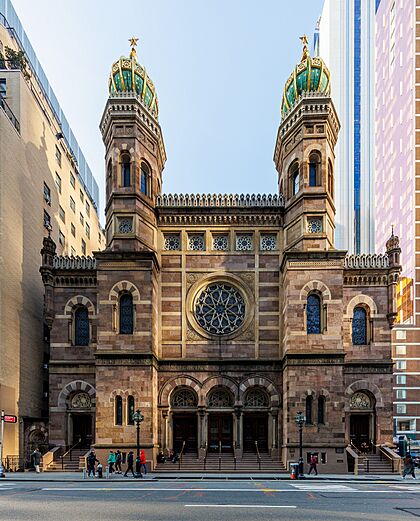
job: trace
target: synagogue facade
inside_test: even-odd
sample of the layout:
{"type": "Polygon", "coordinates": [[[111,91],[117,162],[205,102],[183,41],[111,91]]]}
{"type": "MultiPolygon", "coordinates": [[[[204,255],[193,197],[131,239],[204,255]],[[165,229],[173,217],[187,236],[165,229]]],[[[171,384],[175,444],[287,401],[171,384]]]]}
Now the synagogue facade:
{"type": "Polygon", "coordinates": [[[172,449],[196,455],[198,464],[212,451],[235,455],[238,459],[258,449],[280,465],[297,459],[299,438],[294,416],[301,410],[305,415],[304,453],[316,452],[328,471],[347,471],[346,448],[350,443],[359,448],[363,442],[381,444],[392,441],[392,384],[391,329],[396,314],[394,294],[400,270],[398,238],[392,235],[383,254],[350,256],[334,247],[334,150],[340,126],[330,93],[330,73],[321,58],[310,56],[305,44],[302,58],[285,84],[274,158],[278,176],[278,192],[270,195],[176,195],[162,193],[162,178],[166,157],[162,131],[158,121],[158,102],[154,85],[139,62],[134,44],[130,54],[113,63],[109,80],[109,95],[100,125],[105,146],[106,184],[106,249],[84,258],[56,256],[54,241],[44,238],[41,271],[45,287],[45,321],[50,330],[49,443],[69,446],[80,440],[84,447],[94,446],[100,455],[112,449],[134,450],[137,438],[133,415],[138,408],[145,417],[141,425],[141,445],[154,463],[158,451],[172,449]]]}

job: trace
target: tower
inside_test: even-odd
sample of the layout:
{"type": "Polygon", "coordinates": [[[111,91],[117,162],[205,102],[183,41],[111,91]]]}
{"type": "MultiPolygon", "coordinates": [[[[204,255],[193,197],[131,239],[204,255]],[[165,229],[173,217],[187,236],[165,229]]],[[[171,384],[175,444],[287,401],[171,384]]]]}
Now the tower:
{"type": "Polygon", "coordinates": [[[330,74],[321,58],[317,57],[312,58],[309,54],[306,35],[301,38],[303,45],[303,52],[301,60],[297,65],[285,84],[281,108],[282,118],[278,132],[274,157],[276,168],[279,174],[279,190],[285,197],[284,245],[286,250],[325,251],[334,248],[334,216],[335,212],[334,199],[334,151],[339,129],[339,121],[330,96],[330,74]]]}
{"type": "Polygon", "coordinates": [[[113,251],[156,251],[156,224],[154,208],[155,196],[161,192],[162,184],[162,173],[166,159],[165,149],[161,129],[158,122],[158,101],[153,83],[147,75],[145,68],[138,63],[136,50],[137,38],[130,38],[131,51],[129,58],[122,57],[113,64],[109,79],[109,96],[100,125],[101,132],[106,149],[105,157],[106,165],[106,227],[107,249],[113,251]]]}

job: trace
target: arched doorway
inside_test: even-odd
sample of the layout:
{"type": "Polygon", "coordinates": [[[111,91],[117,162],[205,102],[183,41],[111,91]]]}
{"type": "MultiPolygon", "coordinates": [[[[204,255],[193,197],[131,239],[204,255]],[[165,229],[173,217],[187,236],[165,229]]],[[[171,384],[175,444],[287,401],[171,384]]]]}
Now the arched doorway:
{"type": "Polygon", "coordinates": [[[212,389],[209,394],[207,399],[208,413],[208,450],[211,452],[216,452],[220,450],[223,452],[233,452],[233,411],[234,399],[232,393],[225,387],[219,386],[212,389]]]}
{"type": "Polygon", "coordinates": [[[364,390],[355,392],[350,399],[350,440],[353,445],[359,449],[360,449],[363,443],[370,447],[376,440],[375,417],[375,400],[373,396],[369,391],[364,390]]]}
{"type": "Polygon", "coordinates": [[[93,435],[94,428],[93,421],[93,414],[91,410],[92,406],[91,399],[88,393],[81,391],[82,392],[77,392],[70,396],[68,403],[69,421],[69,429],[68,444],[72,446],[78,444],[78,448],[89,448],[92,444],[94,440],[93,435]]]}
{"type": "Polygon", "coordinates": [[[198,399],[196,394],[193,390],[186,387],[182,387],[174,390],[170,401],[173,414],[172,418],[173,434],[173,450],[179,453],[184,446],[184,452],[197,452],[197,411],[198,399]]]}
{"type": "Polygon", "coordinates": [[[253,387],[246,392],[244,399],[243,432],[243,448],[244,452],[255,452],[257,447],[260,452],[268,452],[268,418],[269,398],[266,392],[262,389],[258,387],[253,387]]]}

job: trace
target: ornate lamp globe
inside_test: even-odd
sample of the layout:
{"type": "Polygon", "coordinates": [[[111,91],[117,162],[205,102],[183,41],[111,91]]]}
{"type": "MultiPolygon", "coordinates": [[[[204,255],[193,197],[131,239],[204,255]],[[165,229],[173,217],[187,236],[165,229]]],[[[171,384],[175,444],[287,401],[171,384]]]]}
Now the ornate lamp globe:
{"type": "Polygon", "coordinates": [[[139,64],[137,60],[136,48],[138,39],[133,37],[129,40],[131,47],[130,57],[121,56],[118,61],[113,63],[108,83],[109,93],[110,97],[125,93],[135,93],[157,119],[158,115],[158,101],[155,88],[151,79],[147,76],[146,69],[139,64]]]}
{"type": "Polygon", "coordinates": [[[284,119],[289,110],[303,93],[308,92],[318,92],[326,95],[330,95],[330,73],[323,60],[319,57],[311,57],[309,53],[307,36],[305,35],[300,38],[303,45],[303,51],[300,63],[298,63],[286,82],[284,89],[281,107],[281,114],[284,119]]]}
{"type": "Polygon", "coordinates": [[[142,415],[140,410],[136,410],[134,414],[133,415],[133,420],[137,423],[139,423],[143,421],[144,420],[144,416],[142,415]]]}
{"type": "Polygon", "coordinates": [[[298,427],[302,427],[304,425],[305,421],[305,417],[303,413],[304,412],[298,411],[295,417],[295,423],[296,423],[298,427]]]}

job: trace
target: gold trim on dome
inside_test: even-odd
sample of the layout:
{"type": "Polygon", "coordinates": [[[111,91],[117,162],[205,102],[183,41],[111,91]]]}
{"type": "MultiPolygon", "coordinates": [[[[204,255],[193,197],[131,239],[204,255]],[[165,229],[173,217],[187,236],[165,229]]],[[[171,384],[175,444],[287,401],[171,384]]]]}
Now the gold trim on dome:
{"type": "Polygon", "coordinates": [[[113,74],[111,72],[110,79],[112,84],[115,92],[117,91],[117,90],[113,74]]]}
{"type": "Polygon", "coordinates": [[[121,80],[122,90],[125,91],[126,91],[124,79],[122,69],[122,61],[121,58],[118,62],[119,66],[119,71],[121,80]]]}
{"type": "Polygon", "coordinates": [[[322,81],[323,67],[323,63],[321,60],[320,69],[320,76],[318,84],[317,91],[318,93],[320,90],[322,81]]]}
{"type": "Polygon", "coordinates": [[[143,83],[144,81],[143,86],[141,97],[143,101],[145,98],[146,89],[147,85],[147,76],[146,69],[144,66],[143,70],[144,72],[143,83]]]}
{"type": "Polygon", "coordinates": [[[310,58],[308,58],[307,61],[307,90],[310,91],[311,85],[311,73],[312,69],[311,65],[312,63],[310,58]]]}

